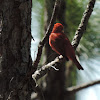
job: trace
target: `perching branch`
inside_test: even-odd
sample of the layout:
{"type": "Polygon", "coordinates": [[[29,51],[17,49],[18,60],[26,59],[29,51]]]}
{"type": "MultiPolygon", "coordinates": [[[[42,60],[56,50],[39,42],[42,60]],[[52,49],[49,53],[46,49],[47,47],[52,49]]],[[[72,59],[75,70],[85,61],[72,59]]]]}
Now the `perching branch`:
{"type": "MultiPolygon", "coordinates": [[[[58,63],[62,61],[63,57],[61,54],[58,59],[58,57],[56,57],[54,61],[51,62],[46,65],[42,66],[39,70],[35,71],[35,72],[32,76],[32,78],[36,81],[47,73],[48,70],[51,70],[49,69],[54,67],[51,67],[58,63]]],[[[55,69],[54,68],[54,70],[55,70],[55,69]]]]}
{"type": "MultiPolygon", "coordinates": [[[[45,43],[46,43],[50,33],[51,33],[52,29],[53,26],[57,16],[60,4],[60,1],[62,0],[56,0],[55,3],[52,15],[50,22],[44,37],[42,41],[41,40],[38,47],[38,51],[36,59],[34,62],[33,66],[34,70],[33,71],[35,71],[36,70],[41,57],[42,51],[43,48],[45,43]]],[[[34,72],[30,73],[32,74],[34,72]]]]}
{"type": "MultiPolygon", "coordinates": [[[[72,42],[72,47],[73,45],[74,49],[76,49],[84,32],[85,32],[88,21],[93,10],[93,8],[95,4],[95,1],[97,0],[90,0],[90,2],[89,2],[87,7],[84,13],[80,24],[77,31],[76,32],[74,38],[72,42]]],[[[61,62],[63,59],[64,58],[60,56],[58,57],[53,61],[42,67],[33,74],[32,77],[33,79],[37,80],[46,74],[51,67],[52,66],[59,62],[61,62]]],[[[48,35],[47,36],[48,38],[48,35]]],[[[46,42],[46,39],[45,40],[46,42]]]]}
{"type": "Polygon", "coordinates": [[[98,80],[85,84],[77,86],[73,86],[66,89],[66,93],[70,94],[71,93],[75,93],[81,90],[94,85],[100,84],[100,80],[98,80]]]}

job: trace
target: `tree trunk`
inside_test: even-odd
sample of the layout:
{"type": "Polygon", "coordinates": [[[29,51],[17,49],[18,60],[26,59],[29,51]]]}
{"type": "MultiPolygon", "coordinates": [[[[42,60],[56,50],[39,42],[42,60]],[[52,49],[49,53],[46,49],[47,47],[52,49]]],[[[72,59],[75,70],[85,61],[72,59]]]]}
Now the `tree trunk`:
{"type": "Polygon", "coordinates": [[[30,100],[31,91],[30,93],[28,84],[24,83],[23,87],[21,89],[19,85],[20,83],[21,85],[23,81],[22,81],[25,76],[25,75],[31,68],[31,58],[30,53],[31,35],[31,4],[32,4],[31,0],[27,1],[28,0],[1,0],[0,3],[0,9],[2,13],[3,17],[3,28],[1,36],[2,36],[2,59],[1,66],[0,81],[0,97],[4,100],[30,100]]]}

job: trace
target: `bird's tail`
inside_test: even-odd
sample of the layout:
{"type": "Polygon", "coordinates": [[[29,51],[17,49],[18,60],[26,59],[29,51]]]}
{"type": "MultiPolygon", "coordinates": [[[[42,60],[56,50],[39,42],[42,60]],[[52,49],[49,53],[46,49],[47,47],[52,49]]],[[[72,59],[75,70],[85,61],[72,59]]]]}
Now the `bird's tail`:
{"type": "Polygon", "coordinates": [[[77,60],[77,59],[74,61],[73,61],[79,70],[85,70],[83,68],[77,60]]]}

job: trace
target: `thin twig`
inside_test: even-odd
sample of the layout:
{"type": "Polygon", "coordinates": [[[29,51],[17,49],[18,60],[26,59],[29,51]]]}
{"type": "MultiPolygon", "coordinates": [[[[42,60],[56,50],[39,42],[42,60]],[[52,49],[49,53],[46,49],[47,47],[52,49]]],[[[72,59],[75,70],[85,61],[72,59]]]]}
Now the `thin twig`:
{"type": "MultiPolygon", "coordinates": [[[[80,24],[77,31],[76,32],[74,38],[72,42],[72,47],[73,45],[74,49],[76,49],[84,32],[86,28],[88,21],[93,10],[93,8],[95,4],[95,0],[90,0],[90,2],[88,4],[87,8],[84,13],[80,24]]],[[[64,58],[60,56],[58,57],[53,61],[42,67],[33,74],[32,77],[33,77],[37,80],[43,76],[48,72],[49,68],[57,63],[62,61],[63,59],[64,58]]],[[[41,49],[40,49],[38,50],[43,50],[41,49]]],[[[43,41],[45,42],[44,39],[43,41]]],[[[37,63],[36,66],[38,65],[37,63]]],[[[40,52],[39,54],[41,54],[40,52]]],[[[39,58],[40,60],[40,57],[39,58]]],[[[38,61],[39,63],[39,60],[38,61]]]]}
{"type": "Polygon", "coordinates": [[[32,35],[31,33],[31,38],[34,42],[35,41],[32,35]]]}
{"type": "Polygon", "coordinates": [[[60,4],[60,1],[62,0],[56,0],[55,3],[52,15],[50,22],[45,35],[42,41],[41,40],[38,47],[38,51],[36,59],[34,62],[33,66],[34,70],[33,69],[32,73],[36,70],[41,57],[42,51],[43,48],[45,43],[46,43],[50,33],[51,33],[53,25],[54,25],[58,12],[60,4]]]}
{"type": "Polygon", "coordinates": [[[100,80],[96,80],[96,81],[89,82],[89,83],[77,86],[73,86],[66,89],[66,93],[74,93],[86,88],[94,85],[100,84],[100,80]]]}

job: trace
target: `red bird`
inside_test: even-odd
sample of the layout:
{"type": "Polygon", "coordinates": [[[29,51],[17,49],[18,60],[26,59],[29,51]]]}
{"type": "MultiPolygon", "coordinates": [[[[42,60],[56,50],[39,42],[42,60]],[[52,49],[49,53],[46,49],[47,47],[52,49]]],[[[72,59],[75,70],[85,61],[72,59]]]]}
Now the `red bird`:
{"type": "Polygon", "coordinates": [[[56,23],[54,26],[52,31],[49,37],[49,43],[51,47],[54,51],[60,55],[61,55],[67,59],[68,59],[72,60],[79,70],[84,70],[78,61],[77,61],[74,50],[69,40],[65,34],[63,32],[63,25],[60,23],[56,23]]]}

